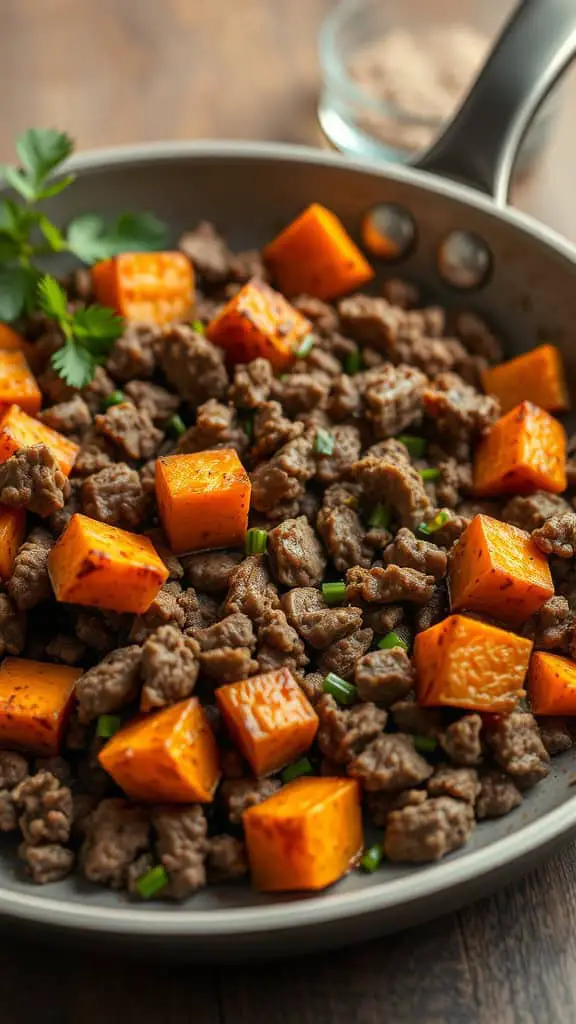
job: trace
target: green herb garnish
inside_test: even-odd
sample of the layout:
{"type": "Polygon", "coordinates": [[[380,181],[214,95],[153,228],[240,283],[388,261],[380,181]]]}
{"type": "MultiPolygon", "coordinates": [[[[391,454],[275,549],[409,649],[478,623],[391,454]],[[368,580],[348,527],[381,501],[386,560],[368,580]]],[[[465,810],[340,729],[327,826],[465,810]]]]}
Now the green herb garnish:
{"type": "Polygon", "coordinates": [[[164,888],[168,882],[168,877],[165,868],[161,865],[156,865],[140,877],[136,882],[136,888],[142,898],[147,899],[151,898],[164,888]]]}
{"type": "Polygon", "coordinates": [[[423,481],[432,481],[436,480],[440,478],[441,474],[440,470],[437,468],[426,468],[418,471],[420,476],[423,481]]]}
{"type": "Polygon", "coordinates": [[[377,646],[383,650],[391,649],[395,647],[400,647],[406,651],[408,650],[408,645],[404,639],[395,631],[391,631],[379,640],[377,646]]]}
{"type": "Polygon", "coordinates": [[[377,870],[383,858],[383,851],[381,843],[377,843],[366,849],[359,863],[359,866],[363,871],[371,873],[377,870]]]}
{"type": "Polygon", "coordinates": [[[96,724],[96,736],[99,738],[107,739],[113,736],[120,728],[122,723],[119,715],[103,714],[98,717],[96,724]]]}
{"type": "Polygon", "coordinates": [[[246,555],[262,554],[266,551],[267,543],[267,531],[262,529],[252,528],[246,532],[245,547],[246,555]]]}
{"type": "Polygon", "coordinates": [[[55,278],[46,275],[40,279],[37,287],[38,307],[58,324],[64,337],[64,345],[51,356],[51,366],[71,387],[82,388],[92,380],[96,368],[104,363],[114,341],[122,334],[123,320],[112,310],[96,304],[70,312],[68,308],[66,294],[55,278]]]}
{"type": "Polygon", "coordinates": [[[322,583],[321,588],[322,595],[326,604],[330,606],[341,604],[345,598],[346,585],[344,581],[334,582],[322,583]]]}
{"type": "Polygon", "coordinates": [[[369,526],[378,529],[388,529],[391,519],[391,510],[387,507],[381,504],[375,506],[369,518],[369,526]]]}
{"type": "Polygon", "coordinates": [[[102,401],[102,405],[105,410],[113,406],[121,404],[125,401],[125,396],[123,391],[118,389],[113,391],[104,397],[102,401]]]}
{"type": "Polygon", "coordinates": [[[352,351],[345,357],[344,366],[345,373],[349,375],[353,375],[361,371],[362,365],[362,358],[359,350],[352,351]]]}
{"type": "Polygon", "coordinates": [[[168,420],[166,424],[166,429],[172,436],[177,438],[183,435],[186,431],[186,425],[179,414],[175,412],[168,420]]]}
{"type": "Polygon", "coordinates": [[[304,757],[288,766],[282,772],[281,777],[283,782],[287,783],[299,777],[313,774],[312,764],[307,757],[304,757]]]}
{"type": "Polygon", "coordinates": [[[307,334],[300,344],[295,350],[296,357],[300,359],[305,359],[310,353],[314,345],[314,338],[313,334],[307,334]]]}
{"type": "Polygon", "coordinates": [[[421,458],[425,455],[427,447],[427,441],[423,438],[419,436],[409,435],[397,435],[396,440],[402,443],[407,449],[410,455],[415,458],[421,458]]]}
{"type": "Polygon", "coordinates": [[[351,705],[355,703],[357,695],[357,691],[356,687],[334,673],[328,673],[322,683],[323,692],[330,694],[340,705],[351,705]]]}
{"type": "Polygon", "coordinates": [[[315,435],[314,444],[314,449],[317,454],[329,456],[333,454],[335,447],[335,439],[332,433],[324,428],[318,428],[315,435]]]}
{"type": "Polygon", "coordinates": [[[449,513],[445,510],[440,510],[434,518],[427,523],[421,523],[418,527],[418,531],[426,535],[432,534],[441,528],[450,518],[449,513]]]}
{"type": "Polygon", "coordinates": [[[431,753],[435,751],[438,745],[437,740],[433,738],[424,736],[413,736],[413,745],[416,750],[421,753],[431,753]]]}

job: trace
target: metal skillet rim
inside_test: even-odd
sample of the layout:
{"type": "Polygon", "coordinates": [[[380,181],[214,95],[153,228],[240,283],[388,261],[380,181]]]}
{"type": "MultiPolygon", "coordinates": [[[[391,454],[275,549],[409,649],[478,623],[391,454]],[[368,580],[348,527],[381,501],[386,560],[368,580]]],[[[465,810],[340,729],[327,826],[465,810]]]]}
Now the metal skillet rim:
{"type": "MultiPolygon", "coordinates": [[[[512,834],[458,859],[418,869],[404,877],[373,884],[361,892],[329,892],[284,904],[203,911],[184,909],[176,913],[154,908],[144,915],[141,908],[92,906],[6,890],[0,884],[0,915],[68,930],[79,927],[95,934],[137,934],[143,937],[198,937],[291,930],[340,921],[421,901],[441,891],[448,893],[481,876],[489,875],[515,860],[526,862],[530,856],[576,830],[576,799],[570,797],[563,804],[512,834]]],[[[247,160],[260,159],[340,167],[418,185],[426,191],[455,198],[515,226],[553,248],[576,266],[576,250],[560,235],[521,211],[496,205],[488,196],[460,184],[409,167],[386,165],[370,160],[360,160],[310,147],[288,144],[225,140],[202,140],[194,141],[168,141],[95,149],[79,154],[67,163],[66,169],[80,173],[116,165],[177,161],[186,159],[247,160]]]]}

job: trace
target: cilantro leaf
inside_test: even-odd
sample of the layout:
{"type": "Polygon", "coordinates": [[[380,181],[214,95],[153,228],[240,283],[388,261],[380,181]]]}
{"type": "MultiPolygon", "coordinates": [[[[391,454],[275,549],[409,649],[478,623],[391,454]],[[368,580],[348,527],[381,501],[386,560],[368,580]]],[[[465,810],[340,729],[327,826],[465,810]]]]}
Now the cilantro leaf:
{"type": "Polygon", "coordinates": [[[77,345],[74,341],[69,341],[52,355],[51,364],[53,368],[72,388],[83,388],[91,381],[99,361],[90,350],[81,345],[77,345]]]}
{"type": "Polygon", "coordinates": [[[16,151],[23,169],[35,195],[40,191],[42,185],[46,179],[71,153],[73,149],[73,142],[68,134],[52,129],[30,129],[16,140],[16,151]]]}
{"type": "Polygon", "coordinates": [[[66,249],[66,242],[60,230],[44,215],[40,214],[38,217],[38,227],[53,251],[58,252],[62,251],[66,249]]]}
{"type": "Polygon", "coordinates": [[[13,322],[27,309],[36,281],[36,273],[31,269],[13,266],[0,267],[0,321],[13,322]]]}
{"type": "Polygon", "coordinates": [[[89,338],[93,341],[97,340],[111,343],[119,337],[123,329],[123,320],[111,309],[97,305],[92,305],[82,309],[78,309],[73,316],[73,334],[80,339],[85,339],[89,338]]]}
{"type": "Polygon", "coordinates": [[[70,312],[68,308],[66,293],[55,278],[45,275],[38,284],[37,297],[39,307],[59,324],[65,339],[65,344],[51,356],[51,366],[71,387],[82,388],[93,379],[95,369],[105,361],[115,339],[123,332],[123,319],[111,309],[96,304],[70,312]]]}
{"type": "Polygon", "coordinates": [[[68,245],[78,258],[89,264],[111,257],[123,252],[155,251],[163,248],[166,244],[168,233],[166,225],[149,213],[141,214],[123,214],[111,225],[101,216],[90,214],[79,216],[70,223],[67,234],[68,245]]]}
{"type": "Polygon", "coordinates": [[[6,165],[0,165],[0,175],[5,181],[12,188],[28,201],[33,201],[35,198],[35,189],[25,174],[19,169],[6,165]]]}
{"type": "Polygon", "coordinates": [[[39,282],[38,287],[38,303],[42,311],[48,316],[58,321],[62,326],[63,322],[68,323],[71,318],[68,312],[66,294],[57,280],[49,275],[44,275],[39,282]]]}
{"type": "Polygon", "coordinates": [[[52,197],[58,195],[66,188],[76,180],[76,174],[68,174],[42,187],[42,189],[37,193],[36,198],[40,200],[52,197]]]}
{"type": "Polygon", "coordinates": [[[0,229],[0,261],[9,262],[17,259],[20,251],[20,246],[17,240],[7,231],[0,229]]]}

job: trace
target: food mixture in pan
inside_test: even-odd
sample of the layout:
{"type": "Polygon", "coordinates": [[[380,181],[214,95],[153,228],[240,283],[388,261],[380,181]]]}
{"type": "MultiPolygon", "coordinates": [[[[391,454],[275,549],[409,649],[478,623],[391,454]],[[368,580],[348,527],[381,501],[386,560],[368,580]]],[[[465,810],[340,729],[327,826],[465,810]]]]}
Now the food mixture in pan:
{"type": "MultiPolygon", "coordinates": [[[[557,417],[568,405],[559,352],[548,344],[505,363],[500,339],[476,315],[425,304],[413,283],[380,278],[332,213],[314,203],[261,251],[235,253],[208,222],[184,231],[175,252],[113,252],[60,283],[48,275],[37,282],[37,295],[0,328],[0,803],[0,832],[18,834],[21,863],[36,884],[56,881],[71,873],[141,898],[186,898],[208,884],[248,878],[261,891],[322,889],[356,867],[373,872],[382,862],[434,862],[465,844],[480,821],[510,813],[549,772],[551,756],[572,746],[568,716],[576,714],[576,511],[576,457],[557,417]],[[363,831],[371,820],[380,838],[366,847],[363,831]]],[[[102,238],[91,238],[95,256],[105,252],[102,238]]]]}

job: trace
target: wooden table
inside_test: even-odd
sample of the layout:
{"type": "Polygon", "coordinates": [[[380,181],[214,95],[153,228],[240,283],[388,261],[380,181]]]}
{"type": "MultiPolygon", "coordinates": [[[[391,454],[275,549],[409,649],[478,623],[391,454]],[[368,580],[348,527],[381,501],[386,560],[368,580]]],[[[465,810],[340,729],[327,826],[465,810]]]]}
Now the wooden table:
{"type": "MultiPolygon", "coordinates": [[[[0,1019],[3,1024],[25,1024],[38,1018],[45,1024],[93,1024],[136,1021],[140,1024],[259,1024],[409,1024],[572,1024],[576,1019],[576,858],[570,849],[540,871],[497,896],[417,930],[351,950],[258,968],[174,968],[122,962],[25,944],[3,944],[0,960],[0,1019]]],[[[315,43],[316,30],[333,0],[98,0],[0,0],[0,160],[11,159],[13,135],[32,125],[64,127],[76,137],[79,147],[172,137],[225,136],[319,142],[314,112],[319,79],[315,43]]],[[[576,240],[576,204],[573,200],[576,153],[571,119],[576,97],[576,80],[570,75],[563,89],[564,105],[547,152],[536,175],[516,191],[517,204],[576,240]]]]}

